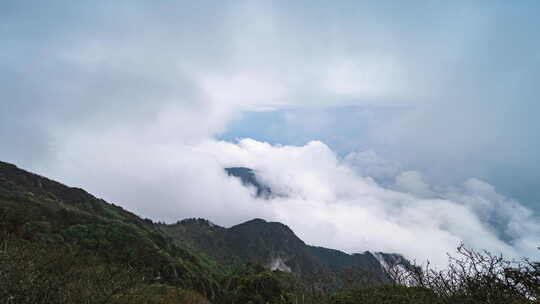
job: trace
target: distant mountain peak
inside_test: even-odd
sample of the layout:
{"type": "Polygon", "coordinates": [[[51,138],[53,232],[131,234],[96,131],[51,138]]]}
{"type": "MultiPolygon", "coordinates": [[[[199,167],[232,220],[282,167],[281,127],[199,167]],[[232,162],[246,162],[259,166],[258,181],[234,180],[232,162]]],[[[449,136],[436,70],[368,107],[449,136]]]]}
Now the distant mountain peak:
{"type": "Polygon", "coordinates": [[[291,241],[304,243],[301,239],[297,237],[293,230],[285,224],[278,222],[267,221],[260,218],[256,218],[234,226],[230,228],[230,230],[241,231],[245,231],[249,235],[256,235],[260,237],[270,237],[275,240],[279,242],[287,241],[291,241]]]}
{"type": "Polygon", "coordinates": [[[212,227],[217,226],[212,222],[207,219],[201,218],[187,218],[176,222],[178,223],[175,224],[188,225],[195,225],[212,227]]]}
{"type": "Polygon", "coordinates": [[[256,191],[256,196],[268,199],[272,196],[272,191],[270,187],[266,185],[257,178],[256,171],[250,168],[244,167],[229,167],[224,169],[228,175],[234,177],[239,178],[244,186],[248,186],[255,187],[256,191]]]}
{"type": "Polygon", "coordinates": [[[265,219],[259,218],[255,218],[253,219],[245,222],[242,224],[253,223],[268,223],[265,219]]]}

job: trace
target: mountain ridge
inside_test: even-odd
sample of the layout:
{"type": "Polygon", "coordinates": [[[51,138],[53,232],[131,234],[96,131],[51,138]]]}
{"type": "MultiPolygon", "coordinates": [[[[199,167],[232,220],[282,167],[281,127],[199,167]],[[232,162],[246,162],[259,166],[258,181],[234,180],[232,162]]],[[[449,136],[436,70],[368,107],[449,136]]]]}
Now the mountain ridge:
{"type": "MultiPolygon", "coordinates": [[[[369,272],[381,283],[389,283],[391,279],[382,264],[369,252],[350,255],[338,250],[308,245],[302,240],[285,224],[257,218],[226,228],[214,224],[208,220],[191,218],[180,220],[173,224],[155,223],[149,219],[144,219],[116,205],[108,203],[79,188],[74,188],[19,168],[12,164],[0,162],[0,208],[1,230],[19,233],[24,237],[47,243],[71,243],[99,253],[104,260],[129,260],[133,257],[144,257],[141,267],[150,268],[162,281],[198,290],[209,298],[215,298],[218,293],[220,277],[245,263],[262,264],[269,268],[289,272],[306,284],[316,284],[332,289],[342,286],[346,279],[343,273],[350,270],[369,272]]],[[[384,254],[390,257],[399,256],[384,254]]]]}
{"type": "Polygon", "coordinates": [[[274,194],[271,188],[267,185],[266,185],[261,181],[257,177],[256,171],[250,168],[244,167],[228,167],[224,169],[229,176],[239,178],[243,185],[249,187],[254,187],[256,191],[255,194],[256,197],[261,197],[267,199],[271,198],[274,194]]]}

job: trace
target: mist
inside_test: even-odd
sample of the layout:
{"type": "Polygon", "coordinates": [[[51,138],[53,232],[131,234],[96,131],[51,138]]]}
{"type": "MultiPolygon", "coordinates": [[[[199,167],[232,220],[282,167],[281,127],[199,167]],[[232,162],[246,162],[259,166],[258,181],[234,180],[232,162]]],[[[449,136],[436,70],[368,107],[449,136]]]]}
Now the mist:
{"type": "Polygon", "coordinates": [[[257,217],[284,222],[308,243],[355,252],[367,250],[403,253],[409,258],[445,264],[446,255],[460,243],[517,257],[537,255],[538,238],[539,164],[537,81],[540,69],[539,40],[535,40],[540,8],[536,2],[526,1],[510,5],[505,2],[429,1],[414,4],[397,2],[344,2],[333,5],[309,2],[256,1],[147,4],[141,1],[90,2],[52,1],[45,3],[3,1],[0,5],[2,47],[0,51],[0,138],[0,159],[80,188],[153,220],[171,222],[188,217],[204,217],[226,227],[257,217]],[[254,168],[265,182],[282,195],[269,200],[255,198],[252,191],[223,171],[228,165],[254,168]]]}

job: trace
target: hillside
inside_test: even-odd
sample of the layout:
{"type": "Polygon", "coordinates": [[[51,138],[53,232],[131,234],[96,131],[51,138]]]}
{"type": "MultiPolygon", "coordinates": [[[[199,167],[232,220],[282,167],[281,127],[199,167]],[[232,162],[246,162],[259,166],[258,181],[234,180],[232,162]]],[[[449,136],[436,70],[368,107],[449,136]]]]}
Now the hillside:
{"type": "Polygon", "coordinates": [[[414,268],[409,279],[415,287],[396,285],[387,272],[387,267],[394,263],[410,266],[400,255],[368,252],[350,255],[337,250],[307,245],[285,224],[256,219],[227,228],[218,226],[204,219],[185,219],[172,224],[155,223],[96,197],[79,188],[72,188],[0,161],[0,302],[12,304],[25,303],[112,303],[116,304],[151,303],[221,303],[226,304],[249,303],[309,303],[332,304],[376,303],[530,303],[538,294],[540,264],[526,260],[512,263],[493,255],[483,255],[462,247],[457,250],[461,256],[445,273],[414,268]]]}
{"type": "Polygon", "coordinates": [[[187,288],[193,288],[212,298],[218,294],[219,286],[215,263],[209,260],[166,235],[149,219],[143,219],[120,207],[97,198],[79,188],[72,188],[38,175],[24,171],[11,164],[0,162],[0,230],[5,233],[52,246],[62,244],[72,244],[94,252],[104,263],[129,263],[140,269],[150,269],[157,281],[187,288]]]}
{"type": "MultiPolygon", "coordinates": [[[[97,252],[107,261],[126,261],[133,258],[142,261],[145,267],[150,266],[163,281],[190,287],[195,287],[211,297],[216,293],[218,274],[231,267],[225,265],[237,266],[249,262],[292,273],[306,282],[315,280],[320,277],[331,278],[333,285],[342,270],[353,267],[371,271],[379,278],[384,277],[384,270],[371,253],[349,255],[339,251],[306,245],[290,228],[283,224],[256,219],[228,228],[217,226],[204,219],[186,219],[170,225],[157,224],[148,219],[144,219],[120,207],[93,196],[82,189],[69,187],[39,175],[22,170],[11,164],[0,162],[0,209],[3,229],[30,239],[35,239],[47,243],[66,243],[75,244],[97,252]]],[[[261,184],[261,189],[270,189],[261,184]]]]}
{"type": "MultiPolygon", "coordinates": [[[[316,283],[331,289],[336,289],[343,285],[343,281],[354,272],[368,274],[372,280],[388,284],[390,280],[383,265],[379,261],[375,254],[368,252],[350,255],[337,250],[307,245],[286,225],[276,222],[268,222],[262,219],[256,219],[227,228],[221,227],[203,219],[188,219],[169,225],[160,225],[161,229],[173,238],[181,240],[187,243],[215,259],[222,264],[235,265],[247,262],[264,265],[269,268],[292,273],[303,281],[311,284],[316,283]]],[[[377,253],[388,260],[401,261],[402,256],[394,254],[377,253]]]]}

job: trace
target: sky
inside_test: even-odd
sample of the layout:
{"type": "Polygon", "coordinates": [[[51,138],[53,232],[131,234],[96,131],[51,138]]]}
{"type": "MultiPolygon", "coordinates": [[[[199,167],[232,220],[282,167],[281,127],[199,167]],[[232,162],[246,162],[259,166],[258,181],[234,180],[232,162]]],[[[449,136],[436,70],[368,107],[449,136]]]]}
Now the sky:
{"type": "Polygon", "coordinates": [[[405,253],[407,257],[444,263],[446,252],[451,252],[460,242],[513,256],[536,256],[540,229],[540,162],[538,83],[540,76],[539,2],[533,1],[342,1],[335,3],[321,1],[132,1],[1,1],[0,5],[0,139],[0,159],[78,187],[151,219],[169,222],[188,217],[204,217],[227,227],[255,217],[284,222],[308,243],[354,252],[369,250],[405,253]],[[283,196],[266,201],[252,197],[254,193],[223,173],[224,166],[248,166],[283,196]]]}

